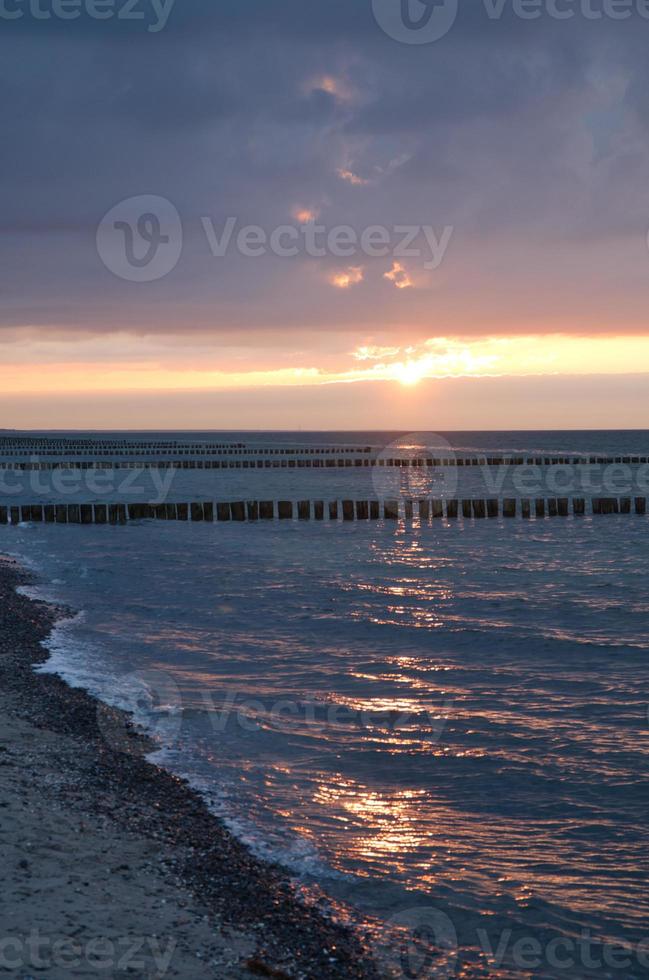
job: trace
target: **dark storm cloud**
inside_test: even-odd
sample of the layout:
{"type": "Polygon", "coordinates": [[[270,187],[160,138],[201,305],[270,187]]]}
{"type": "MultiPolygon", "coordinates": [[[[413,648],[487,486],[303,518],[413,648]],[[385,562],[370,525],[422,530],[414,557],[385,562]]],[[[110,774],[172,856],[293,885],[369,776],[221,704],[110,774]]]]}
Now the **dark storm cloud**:
{"type": "Polygon", "coordinates": [[[570,305],[588,307],[601,282],[610,285],[605,242],[623,237],[628,245],[616,287],[645,304],[647,254],[643,238],[649,218],[644,186],[649,158],[646,49],[649,21],[523,20],[510,14],[490,21],[481,2],[464,3],[448,37],[420,47],[396,43],[376,26],[369,0],[218,0],[177,0],[162,31],[150,33],[151,5],[140,0],[143,21],[35,20],[0,21],[3,145],[0,161],[0,300],[3,325],[75,326],[92,329],[178,329],[179,322],[198,329],[283,325],[327,327],[428,322],[431,334],[444,328],[444,319],[464,314],[470,329],[481,329],[475,290],[487,291],[493,316],[519,317],[546,311],[555,319],[571,285],[570,305]],[[229,216],[270,229],[289,220],[294,207],[316,207],[327,225],[425,222],[455,226],[454,248],[431,288],[398,291],[382,278],[390,263],[362,259],[367,280],[342,295],[331,289],[326,277],[342,264],[333,259],[251,260],[235,254],[217,262],[210,254],[199,221],[204,215],[221,224],[229,216]],[[183,217],[186,238],[182,259],[166,279],[146,285],[122,282],[104,268],[95,250],[95,230],[103,215],[121,199],[152,193],[171,199],[183,217]],[[355,185],[339,178],[340,169],[356,175],[355,185]],[[584,243],[599,250],[590,261],[584,255],[584,243]],[[327,91],[326,78],[335,79],[337,91],[327,91]],[[519,278],[512,289],[511,268],[519,278]]]}

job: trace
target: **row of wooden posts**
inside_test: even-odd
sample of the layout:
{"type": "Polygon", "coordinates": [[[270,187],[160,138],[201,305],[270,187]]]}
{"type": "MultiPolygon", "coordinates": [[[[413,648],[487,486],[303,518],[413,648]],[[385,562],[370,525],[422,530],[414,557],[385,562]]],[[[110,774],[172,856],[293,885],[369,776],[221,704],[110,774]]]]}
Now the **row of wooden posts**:
{"type": "Polygon", "coordinates": [[[65,524],[123,524],[130,521],[151,520],[209,522],[277,520],[314,520],[349,521],[414,519],[416,515],[423,524],[438,519],[456,520],[461,517],[465,519],[547,517],[626,514],[646,515],[648,498],[573,498],[435,499],[403,500],[283,501],[194,502],[188,503],[133,503],[39,504],[0,506],[0,524],[34,522],[65,524]]]}
{"type": "Polygon", "coordinates": [[[245,449],[245,444],[240,442],[224,442],[220,443],[190,442],[179,440],[146,441],[130,440],[55,439],[39,438],[22,438],[0,437],[0,453],[7,450],[25,452],[41,451],[46,454],[51,451],[61,449],[71,452],[76,450],[103,453],[107,451],[130,452],[141,450],[147,451],[158,450],[165,451],[184,450],[208,451],[238,449],[245,449]]]}
{"type": "MultiPolygon", "coordinates": [[[[163,469],[187,470],[208,469],[263,469],[282,468],[295,469],[368,468],[373,467],[428,468],[487,466],[501,466],[582,465],[590,461],[585,458],[580,459],[547,457],[527,458],[501,458],[487,457],[483,459],[458,457],[438,458],[364,458],[221,460],[202,459],[141,461],[137,460],[88,461],[84,460],[60,461],[0,461],[0,469],[20,472],[61,470],[163,469]]],[[[607,459],[592,457],[589,464],[611,465],[615,463],[631,465],[647,464],[648,457],[623,457],[607,459]]]]}
{"type": "MultiPolygon", "coordinates": [[[[157,456],[161,454],[204,457],[209,456],[319,456],[372,454],[373,450],[372,446],[362,447],[358,446],[276,447],[246,446],[240,443],[228,444],[195,444],[178,442],[160,443],[136,443],[48,442],[30,441],[19,444],[8,444],[0,439],[0,453],[8,456],[16,453],[36,455],[40,452],[43,455],[59,456],[63,454],[101,457],[117,455],[124,456],[157,456]]],[[[374,452],[378,451],[374,446],[374,452]]]]}

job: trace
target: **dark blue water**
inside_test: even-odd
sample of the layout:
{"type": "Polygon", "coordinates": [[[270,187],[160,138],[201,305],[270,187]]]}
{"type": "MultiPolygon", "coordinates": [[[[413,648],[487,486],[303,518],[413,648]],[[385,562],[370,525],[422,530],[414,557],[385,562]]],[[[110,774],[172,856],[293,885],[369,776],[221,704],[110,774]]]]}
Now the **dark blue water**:
{"type": "MultiPolygon", "coordinates": [[[[51,669],[130,709],[160,741],[159,761],[191,779],[233,830],[261,855],[287,863],[306,890],[319,889],[378,921],[377,956],[386,976],[649,976],[643,944],[649,928],[647,657],[649,647],[648,520],[622,517],[419,526],[282,523],[265,526],[154,524],[121,528],[28,526],[2,529],[2,547],[33,562],[48,579],[46,593],[84,612],[54,636],[51,669]],[[433,935],[434,959],[413,953],[405,970],[393,932],[402,926],[433,935]],[[625,944],[616,962],[613,943],[625,944]]],[[[460,433],[445,436],[456,448],[529,452],[647,454],[649,433],[460,433]]],[[[394,433],[282,434],[258,441],[400,443],[394,433]]],[[[185,480],[213,481],[213,497],[225,496],[244,473],[184,473],[185,480]]],[[[271,481],[273,493],[296,474],[274,471],[254,475],[271,481]]],[[[122,734],[106,721],[105,738],[119,743],[122,734]]]]}

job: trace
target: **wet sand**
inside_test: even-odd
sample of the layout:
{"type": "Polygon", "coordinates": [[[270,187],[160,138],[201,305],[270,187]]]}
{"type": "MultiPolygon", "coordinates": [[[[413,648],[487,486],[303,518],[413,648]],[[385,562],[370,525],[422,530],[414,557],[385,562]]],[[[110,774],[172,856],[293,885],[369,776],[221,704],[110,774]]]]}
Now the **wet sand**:
{"type": "Polygon", "coordinates": [[[3,871],[3,892],[0,902],[0,976],[64,978],[136,976],[140,978],[173,977],[197,980],[208,977],[374,978],[377,974],[360,938],[298,901],[285,870],[258,861],[231,835],[187,784],[146,761],[147,742],[130,730],[126,717],[51,675],[34,673],[33,666],[48,659],[42,644],[61,611],[16,593],[16,586],[29,583],[29,577],[10,560],[0,563],[0,855],[3,871]],[[122,752],[102,738],[109,712],[118,728],[129,732],[122,752]]]}

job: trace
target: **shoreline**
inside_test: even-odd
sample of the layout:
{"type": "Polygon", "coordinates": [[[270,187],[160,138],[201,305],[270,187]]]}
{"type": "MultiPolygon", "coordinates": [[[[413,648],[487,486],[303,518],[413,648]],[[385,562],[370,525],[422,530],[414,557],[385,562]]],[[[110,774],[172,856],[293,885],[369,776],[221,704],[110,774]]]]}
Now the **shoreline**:
{"type": "Polygon", "coordinates": [[[85,977],[132,972],[148,977],[285,977],[324,980],[377,978],[378,974],[361,937],[298,900],[286,869],[257,860],[225,827],[189,785],[143,757],[152,744],[131,729],[127,713],[106,706],[83,689],[70,687],[58,676],[33,671],[50,657],[43,643],[68,611],[18,593],[16,587],[35,585],[35,576],[10,559],[0,560],[0,832],[6,875],[0,942],[0,974],[18,968],[28,975],[39,957],[49,977],[85,977]],[[121,729],[129,729],[130,753],[118,752],[103,738],[98,723],[98,710],[105,725],[107,712],[121,729]],[[35,928],[43,942],[36,949],[35,928]]]}

